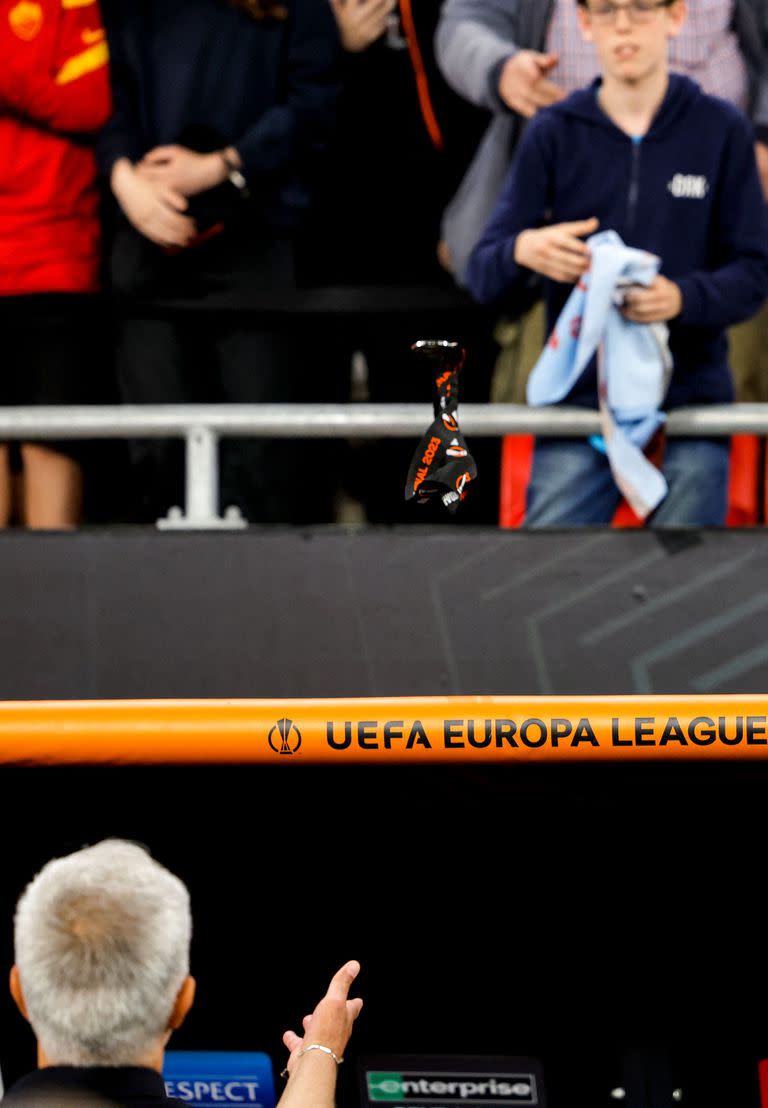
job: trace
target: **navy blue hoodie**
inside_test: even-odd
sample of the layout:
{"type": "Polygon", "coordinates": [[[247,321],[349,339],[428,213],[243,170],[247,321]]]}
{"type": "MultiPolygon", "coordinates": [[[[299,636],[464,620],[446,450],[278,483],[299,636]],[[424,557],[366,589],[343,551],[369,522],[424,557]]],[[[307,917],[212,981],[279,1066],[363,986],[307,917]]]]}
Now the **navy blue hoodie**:
{"type": "MultiPolygon", "coordinates": [[[[669,326],[674,372],[664,407],[726,402],[733,398],[724,329],[753,315],[768,296],[768,216],[756,168],[752,131],[742,114],[726,102],[703,94],[697,85],[686,77],[671,75],[664,100],[646,135],[636,141],[616,126],[600,108],[597,97],[598,82],[539,114],[528,126],[493,215],[471,257],[468,268],[468,287],[478,300],[514,306],[524,302],[533,274],[514,263],[515,236],[525,229],[597,216],[601,230],[615,229],[628,246],[643,248],[662,257],[661,273],[680,286],[684,309],[669,326]]],[[[590,408],[598,405],[594,364],[587,369],[564,402],[590,408]]],[[[553,325],[572,288],[545,279],[544,288],[549,328],[553,325]]]]}

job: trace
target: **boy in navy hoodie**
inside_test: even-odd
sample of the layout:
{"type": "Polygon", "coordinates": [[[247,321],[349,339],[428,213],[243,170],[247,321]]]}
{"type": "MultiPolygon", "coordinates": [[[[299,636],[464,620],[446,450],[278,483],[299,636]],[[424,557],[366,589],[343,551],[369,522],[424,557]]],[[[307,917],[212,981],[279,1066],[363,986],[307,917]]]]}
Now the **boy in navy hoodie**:
{"type": "MultiPolygon", "coordinates": [[[[597,48],[603,76],[590,87],[539,113],[528,127],[496,209],[470,259],[467,284],[480,301],[524,302],[535,272],[544,277],[548,324],[551,329],[571,290],[589,266],[589,249],[583,239],[597,230],[615,229],[628,246],[645,249],[661,257],[661,272],[650,287],[631,290],[624,301],[624,317],[639,323],[667,322],[674,368],[664,407],[728,402],[733,398],[724,329],[754,314],[768,295],[768,219],[757,173],[752,135],[747,120],[727,102],[704,95],[693,81],[667,72],[667,41],[679,34],[686,16],[684,0],[578,0],[581,31],[597,48]]],[[[527,526],[608,523],[620,498],[604,453],[582,439],[542,439],[536,445],[528,494],[527,526]]],[[[719,526],[725,521],[728,474],[728,445],[725,439],[669,438],[663,466],[670,492],[651,518],[654,526],[719,526]]],[[[591,408],[598,407],[594,361],[562,403],[591,408]]]]}

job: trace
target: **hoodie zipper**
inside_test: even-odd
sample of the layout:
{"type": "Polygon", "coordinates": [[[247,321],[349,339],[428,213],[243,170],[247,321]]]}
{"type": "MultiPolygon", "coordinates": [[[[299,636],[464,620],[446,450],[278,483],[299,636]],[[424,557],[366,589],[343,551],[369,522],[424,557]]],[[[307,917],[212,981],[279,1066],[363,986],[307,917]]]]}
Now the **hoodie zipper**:
{"type": "Polygon", "coordinates": [[[640,149],[642,141],[642,136],[631,136],[632,149],[630,179],[627,202],[627,226],[629,230],[633,230],[639,195],[639,181],[640,149]]]}

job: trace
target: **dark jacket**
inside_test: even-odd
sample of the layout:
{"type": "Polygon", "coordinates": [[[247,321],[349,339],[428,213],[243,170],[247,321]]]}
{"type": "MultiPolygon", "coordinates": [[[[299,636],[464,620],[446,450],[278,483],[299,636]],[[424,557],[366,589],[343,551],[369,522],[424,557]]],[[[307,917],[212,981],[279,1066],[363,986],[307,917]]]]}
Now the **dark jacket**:
{"type": "MultiPolygon", "coordinates": [[[[635,142],[603,113],[596,98],[599,81],[539,114],[527,128],[493,216],[471,256],[467,271],[469,288],[480,301],[511,300],[525,290],[532,273],[514,263],[515,236],[526,228],[597,216],[602,230],[616,230],[628,246],[643,248],[662,257],[661,272],[679,285],[683,298],[682,314],[670,325],[670,344],[675,364],[666,406],[722,402],[732,399],[725,328],[753,315],[768,296],[768,217],[756,169],[751,129],[740,112],[724,101],[706,95],[688,78],[672,75],[665,99],[644,139],[635,142]]],[[[570,286],[544,281],[549,325],[553,324],[570,292],[570,286]]],[[[588,369],[565,402],[596,407],[596,381],[588,369]]]]}
{"type": "Polygon", "coordinates": [[[34,1071],[17,1081],[7,1092],[2,1102],[4,1106],[39,1108],[99,1108],[110,1105],[134,1108],[156,1108],[181,1105],[182,1101],[167,1097],[162,1076],[152,1069],[137,1066],[105,1067],[52,1066],[34,1071]]]}
{"type": "Polygon", "coordinates": [[[101,168],[107,175],[117,159],[124,156],[134,161],[156,145],[182,142],[191,132],[216,136],[212,147],[234,145],[242,160],[244,173],[269,223],[290,224],[307,205],[307,179],[314,156],[325,143],[333,127],[338,90],[338,36],[328,0],[288,0],[288,20],[257,21],[221,0],[105,0],[104,13],[110,51],[115,112],[99,141],[101,168]]]}
{"type": "Polygon", "coordinates": [[[441,0],[414,0],[412,10],[416,44],[424,69],[417,77],[412,50],[408,50],[405,21],[396,5],[390,20],[390,30],[361,52],[343,54],[343,91],[340,99],[338,125],[326,159],[321,163],[315,204],[302,252],[304,280],[308,283],[343,285],[392,285],[449,284],[435,257],[442,211],[458,184],[486,123],[484,114],[468,104],[447,86],[435,65],[431,45],[441,0]],[[418,93],[419,79],[423,77],[443,144],[436,144],[426,125],[418,93]]]}

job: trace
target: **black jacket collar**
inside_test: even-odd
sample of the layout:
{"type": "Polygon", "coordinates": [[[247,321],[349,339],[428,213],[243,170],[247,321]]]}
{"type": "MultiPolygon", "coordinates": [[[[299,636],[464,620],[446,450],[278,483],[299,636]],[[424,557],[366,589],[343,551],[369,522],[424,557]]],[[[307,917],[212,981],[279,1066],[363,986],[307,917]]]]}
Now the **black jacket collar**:
{"type": "Polygon", "coordinates": [[[57,1091],[63,1093],[68,1102],[77,1091],[86,1092],[120,1105],[124,1104],[134,1106],[162,1104],[177,1105],[182,1103],[166,1096],[164,1083],[160,1074],[149,1068],[137,1066],[113,1067],[92,1067],[52,1066],[37,1070],[23,1077],[9,1089],[3,1105],[23,1104],[31,1101],[44,1099],[54,1104],[57,1091]]]}

